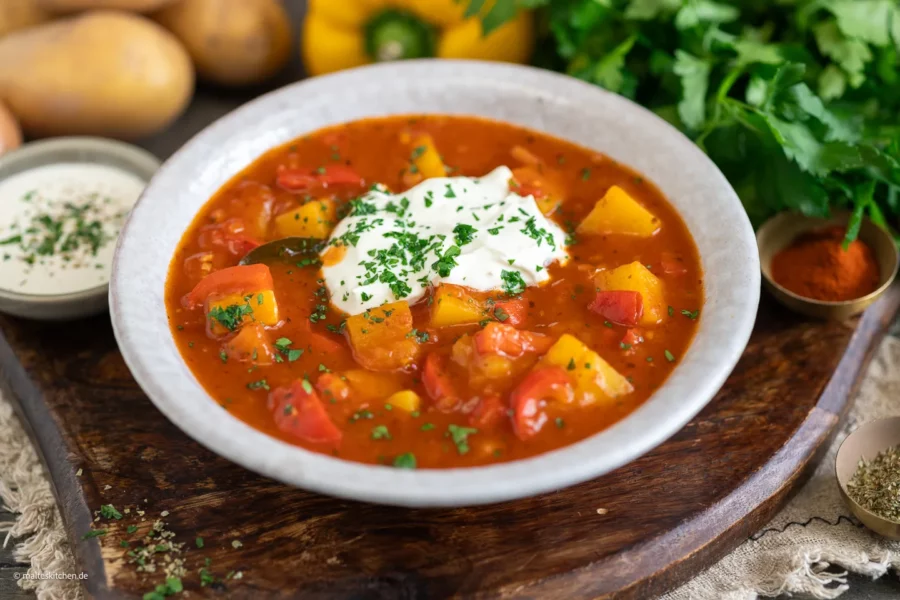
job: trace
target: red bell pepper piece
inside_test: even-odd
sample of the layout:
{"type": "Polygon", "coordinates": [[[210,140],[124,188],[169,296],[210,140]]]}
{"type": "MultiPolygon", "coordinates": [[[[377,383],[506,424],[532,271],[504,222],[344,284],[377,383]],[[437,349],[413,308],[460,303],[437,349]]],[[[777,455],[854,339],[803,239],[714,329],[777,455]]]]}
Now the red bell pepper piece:
{"type": "Polygon", "coordinates": [[[552,338],[538,333],[519,330],[509,325],[496,322],[490,322],[480,331],[474,335],[475,349],[482,354],[496,354],[512,358],[520,357],[526,352],[545,352],[553,343],[552,338]]]}
{"type": "Polygon", "coordinates": [[[495,303],[493,313],[496,319],[508,325],[516,326],[521,324],[526,320],[528,304],[526,300],[519,298],[495,303]]]}
{"type": "Polygon", "coordinates": [[[268,396],[268,406],[273,412],[275,423],[279,430],[309,443],[338,445],[342,438],[342,433],[331,420],[323,404],[308,380],[296,380],[289,386],[276,388],[268,396]]]}
{"type": "Polygon", "coordinates": [[[274,289],[273,280],[268,266],[260,264],[240,265],[223,269],[213,272],[205,277],[183,298],[182,302],[185,307],[191,309],[200,307],[212,295],[225,295],[233,293],[248,293],[274,289]]]}
{"type": "Polygon", "coordinates": [[[479,429],[488,428],[502,421],[506,414],[507,408],[502,399],[498,395],[489,393],[480,398],[469,418],[470,425],[479,429]]]}
{"type": "Polygon", "coordinates": [[[629,327],[638,325],[643,313],[643,301],[640,293],[634,291],[612,290],[612,291],[599,291],[595,299],[588,308],[610,322],[629,327]]]}
{"type": "Polygon", "coordinates": [[[573,391],[571,380],[565,370],[560,367],[546,367],[533,370],[525,377],[513,391],[510,398],[513,411],[513,425],[515,433],[519,439],[525,441],[535,436],[549,419],[544,409],[547,401],[571,402],[573,391]]]}
{"type": "Polygon", "coordinates": [[[280,169],[276,175],[276,182],[278,186],[290,192],[301,192],[320,187],[325,188],[335,185],[353,185],[362,186],[366,183],[363,178],[350,167],[343,165],[330,165],[319,169],[297,168],[288,168],[280,169]]]}
{"type": "Polygon", "coordinates": [[[426,358],[423,373],[423,384],[428,395],[439,409],[446,411],[453,410],[459,402],[459,397],[446,369],[447,365],[445,356],[432,352],[426,358]]]}

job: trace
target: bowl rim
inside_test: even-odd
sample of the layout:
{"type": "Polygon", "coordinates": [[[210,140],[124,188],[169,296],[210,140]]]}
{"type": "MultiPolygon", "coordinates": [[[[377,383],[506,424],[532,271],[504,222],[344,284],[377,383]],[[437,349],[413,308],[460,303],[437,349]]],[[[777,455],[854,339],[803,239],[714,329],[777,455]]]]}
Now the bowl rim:
{"type": "MultiPolygon", "coordinates": [[[[161,165],[160,161],[152,154],[142,148],[122,141],[92,136],[65,136],[29,142],[14,150],[0,156],[0,172],[12,164],[12,171],[5,176],[22,173],[40,167],[64,162],[56,158],[62,153],[78,151],[88,153],[95,159],[99,157],[116,158],[130,166],[129,172],[141,178],[147,185],[161,165]]],[[[63,303],[71,303],[102,296],[108,293],[109,281],[95,286],[71,292],[56,294],[29,294],[17,292],[0,286],[0,300],[20,303],[32,306],[44,306],[63,303]]],[[[124,169],[124,167],[107,163],[100,163],[124,169]]]]}
{"type": "MultiPolygon", "coordinates": [[[[115,254],[109,298],[114,333],[125,361],[140,386],[163,413],[185,433],[218,454],[249,469],[291,485],[337,497],[409,507],[469,506],[521,498],[566,487],[602,475],[648,452],[677,432],[715,396],[744,351],[754,324],[760,295],[760,273],[758,252],[750,222],[734,190],[710,159],[687,138],[658,116],[624,98],[568,76],[526,66],[478,61],[423,59],[373,65],[300,81],[266,94],[229,113],[200,132],[165,162],[144,192],[122,229],[115,254]],[[466,89],[476,86],[534,99],[537,103],[558,99],[560,104],[569,104],[571,96],[581,96],[581,111],[605,103],[610,110],[620,111],[678,149],[679,160],[691,160],[724,204],[715,210],[734,219],[735,234],[717,250],[737,260],[728,273],[719,274],[718,279],[739,278],[740,290],[722,293],[732,302],[700,320],[700,328],[678,368],[647,401],[608,429],[573,444],[526,459],[479,467],[411,470],[352,462],[306,450],[270,437],[223,411],[209,412],[215,405],[178,355],[177,371],[166,373],[184,379],[208,405],[198,408],[170,393],[144,342],[148,334],[170,338],[167,315],[152,317],[167,324],[162,332],[137,319],[128,320],[123,296],[137,297],[122,272],[136,261],[137,249],[132,247],[131,233],[140,212],[179,170],[214,158],[202,152],[215,148],[249,121],[261,125],[269,109],[291,104],[293,111],[302,99],[364,83],[384,89],[383,81],[400,79],[406,87],[422,85],[420,80],[450,82],[466,89]],[[697,359],[696,347],[705,325],[729,331],[724,340],[717,343],[712,365],[697,359]],[[665,408],[672,410],[663,420],[653,413],[663,406],[657,398],[666,387],[665,408]],[[699,379],[677,374],[688,363],[703,374],[699,379]],[[682,389],[690,391],[686,399],[673,393],[675,378],[682,389]]],[[[411,113],[391,110],[343,117],[344,122],[364,117],[411,113]]],[[[704,268],[705,307],[709,307],[709,276],[704,268]]],[[[431,114],[484,114],[460,113],[456,110],[431,111],[431,114]]],[[[704,349],[710,354],[712,341],[706,340],[704,349]]],[[[541,126],[517,124],[539,130],[541,126]]]]}
{"type": "MultiPolygon", "coordinates": [[[[900,270],[900,253],[894,259],[891,271],[877,289],[867,294],[855,299],[840,301],[825,301],[806,297],[798,294],[784,287],[770,276],[765,266],[761,264],[761,274],[766,283],[772,286],[785,295],[796,301],[825,308],[839,308],[863,303],[867,304],[881,296],[892,285],[900,270]]],[[[818,227],[825,227],[833,223],[848,221],[852,213],[844,210],[836,210],[827,218],[818,219],[813,217],[791,213],[780,213],[765,221],[756,232],[756,239],[758,244],[767,227],[777,225],[779,220],[800,219],[812,221],[820,220],[818,227]]],[[[879,227],[864,214],[861,222],[867,223],[878,231],[877,235],[889,237],[889,233],[879,227]]],[[[803,233],[816,230],[816,226],[812,226],[808,229],[804,229],[803,233]]]]}

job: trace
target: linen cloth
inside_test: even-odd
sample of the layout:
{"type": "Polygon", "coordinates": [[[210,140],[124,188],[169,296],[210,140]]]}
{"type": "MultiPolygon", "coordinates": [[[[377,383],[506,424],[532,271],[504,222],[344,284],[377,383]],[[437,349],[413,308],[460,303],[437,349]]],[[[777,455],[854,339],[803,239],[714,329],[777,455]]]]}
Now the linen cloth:
{"type": "MultiPolygon", "coordinates": [[[[837,598],[848,589],[846,575],[847,571],[878,577],[900,564],[900,542],[890,542],[872,535],[851,515],[842,502],[833,473],[834,458],[840,442],[860,424],[873,419],[900,414],[900,339],[897,324],[881,344],[868,370],[848,419],[811,479],[773,520],[729,555],[685,585],[663,596],[661,600],[746,600],[790,594],[819,599],[837,598]]],[[[0,526],[0,532],[7,531],[5,543],[15,540],[14,556],[17,560],[30,564],[29,573],[77,573],[49,482],[38,457],[9,403],[0,392],[0,499],[7,510],[18,514],[17,521],[0,526]]],[[[34,591],[40,600],[79,600],[84,596],[77,580],[41,579],[19,579],[19,586],[34,591]]]]}

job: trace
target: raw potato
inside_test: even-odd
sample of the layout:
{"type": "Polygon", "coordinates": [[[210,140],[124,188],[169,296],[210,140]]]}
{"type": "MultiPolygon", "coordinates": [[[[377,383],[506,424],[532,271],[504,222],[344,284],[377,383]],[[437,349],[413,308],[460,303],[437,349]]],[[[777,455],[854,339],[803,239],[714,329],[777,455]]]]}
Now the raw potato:
{"type": "Polygon", "coordinates": [[[51,17],[48,13],[40,8],[38,0],[0,0],[0,37],[15,30],[21,29],[35,25],[50,19],[51,17]]]}
{"type": "Polygon", "coordinates": [[[22,141],[21,132],[18,123],[15,118],[4,105],[0,102],[0,155],[17,148],[21,145],[22,141]]]}
{"type": "Polygon", "coordinates": [[[0,39],[0,97],[18,118],[25,132],[33,136],[81,134],[133,139],[153,134],[170,124],[187,106],[193,91],[194,75],[189,56],[173,36],[151,21],[137,15],[107,11],[94,11],[10,34],[0,39]]]}
{"type": "Polygon", "coordinates": [[[179,38],[189,51],[201,78],[227,86],[238,86],[262,82],[278,72],[285,64],[290,54],[292,32],[288,16],[279,0],[179,0],[154,15],[155,19],[179,38]]]}
{"type": "MultiPolygon", "coordinates": [[[[137,12],[148,12],[156,10],[173,1],[174,0],[36,0],[40,6],[50,11],[67,13],[95,9],[116,9],[137,12]]],[[[6,3],[11,0],[1,0],[6,3]]]]}

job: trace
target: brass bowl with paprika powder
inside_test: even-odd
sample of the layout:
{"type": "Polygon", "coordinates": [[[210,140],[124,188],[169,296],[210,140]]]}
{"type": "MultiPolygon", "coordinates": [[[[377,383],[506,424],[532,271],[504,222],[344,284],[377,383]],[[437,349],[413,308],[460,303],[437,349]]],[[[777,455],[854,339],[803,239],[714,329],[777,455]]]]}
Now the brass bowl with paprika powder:
{"type": "Polygon", "coordinates": [[[837,212],[829,219],[813,218],[791,213],[781,213],[768,221],[756,232],[764,285],[778,301],[798,313],[818,318],[842,320],[859,314],[881,296],[895,278],[900,263],[896,246],[890,234],[864,217],[857,240],[844,249],[843,244],[844,233],[850,218],[850,212],[837,212]]]}

